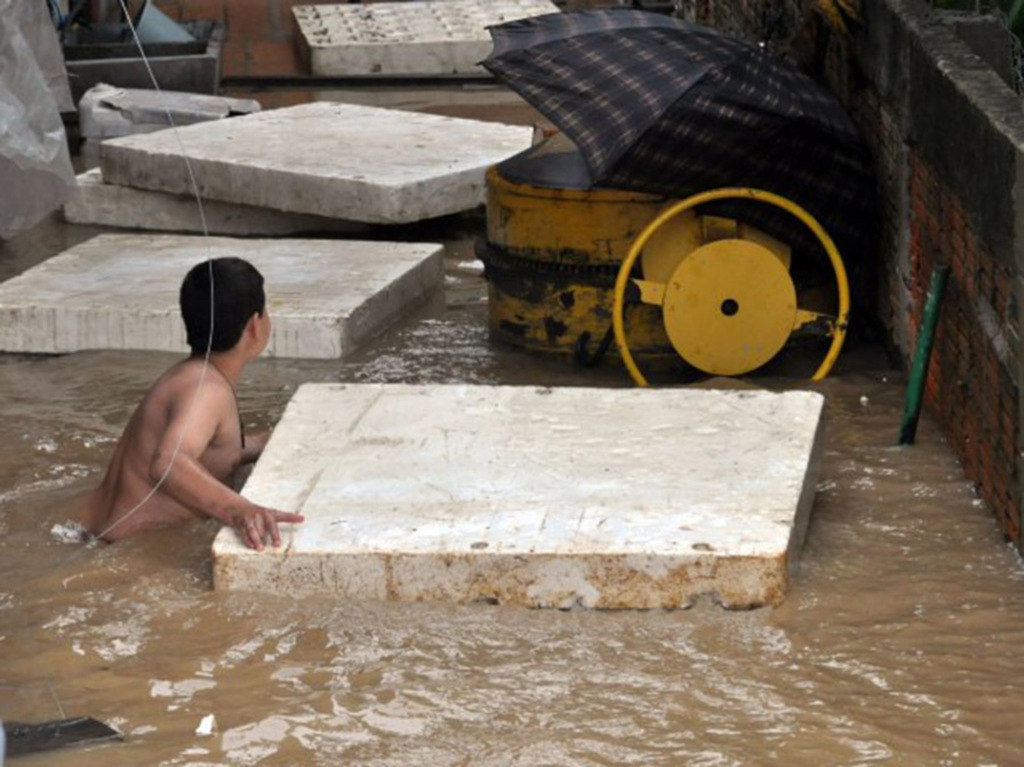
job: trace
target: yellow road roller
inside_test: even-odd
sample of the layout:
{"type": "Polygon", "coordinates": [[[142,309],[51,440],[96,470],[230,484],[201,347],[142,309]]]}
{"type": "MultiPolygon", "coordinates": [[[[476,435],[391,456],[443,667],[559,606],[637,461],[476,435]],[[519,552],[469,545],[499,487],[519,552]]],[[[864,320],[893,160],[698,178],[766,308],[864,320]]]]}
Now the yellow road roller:
{"type": "Polygon", "coordinates": [[[490,330],[494,337],[532,351],[573,356],[582,365],[592,364],[605,353],[621,360],[638,386],[648,383],[643,371],[683,365],[711,375],[737,376],[754,371],[772,360],[795,335],[810,333],[830,338],[827,353],[812,378],[826,377],[843,346],[849,313],[849,288],[843,260],[829,235],[805,209],[770,191],[745,188],[712,189],[684,200],[590,186],[584,159],[563,134],[558,134],[489,170],[487,177],[487,237],[476,246],[488,280],[490,330]],[[789,245],[736,218],[712,214],[716,202],[746,200],[783,210],[813,233],[824,254],[794,253],[789,245]]]}

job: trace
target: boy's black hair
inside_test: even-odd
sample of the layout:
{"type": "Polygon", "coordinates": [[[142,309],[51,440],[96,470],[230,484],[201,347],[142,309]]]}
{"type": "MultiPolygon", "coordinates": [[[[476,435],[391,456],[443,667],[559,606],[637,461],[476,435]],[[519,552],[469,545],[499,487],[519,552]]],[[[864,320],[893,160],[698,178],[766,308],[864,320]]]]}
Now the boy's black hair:
{"type": "Polygon", "coordinates": [[[212,259],[212,270],[214,286],[213,329],[212,346],[210,342],[210,280],[211,264],[205,261],[194,266],[184,278],[180,291],[180,307],[193,357],[205,355],[208,344],[213,352],[228,351],[237,344],[248,321],[255,314],[262,316],[265,308],[264,279],[257,269],[245,260],[233,257],[212,259]]]}

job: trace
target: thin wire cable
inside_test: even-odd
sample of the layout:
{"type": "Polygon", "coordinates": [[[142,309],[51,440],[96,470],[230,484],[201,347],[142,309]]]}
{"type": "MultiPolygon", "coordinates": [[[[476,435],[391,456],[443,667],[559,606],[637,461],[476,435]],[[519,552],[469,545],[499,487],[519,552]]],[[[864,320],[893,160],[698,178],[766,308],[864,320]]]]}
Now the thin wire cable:
{"type": "MultiPolygon", "coordinates": [[[[143,507],[158,491],[170,474],[179,453],[193,416],[196,407],[205,385],[211,356],[214,332],[215,301],[213,268],[211,253],[207,251],[207,260],[210,288],[210,327],[208,340],[198,385],[189,405],[183,427],[177,439],[166,469],[148,493],[132,508],[96,536],[100,540],[143,507]]],[[[200,193],[191,163],[187,155],[176,124],[169,109],[165,107],[164,112],[177,143],[188,173],[190,184],[197,203],[204,238],[209,238],[209,232],[200,193]]],[[[156,92],[162,94],[159,84],[144,50],[125,0],[118,0],[141,58],[156,92]]],[[[143,9],[148,5],[148,0],[144,0],[143,9]]]]}

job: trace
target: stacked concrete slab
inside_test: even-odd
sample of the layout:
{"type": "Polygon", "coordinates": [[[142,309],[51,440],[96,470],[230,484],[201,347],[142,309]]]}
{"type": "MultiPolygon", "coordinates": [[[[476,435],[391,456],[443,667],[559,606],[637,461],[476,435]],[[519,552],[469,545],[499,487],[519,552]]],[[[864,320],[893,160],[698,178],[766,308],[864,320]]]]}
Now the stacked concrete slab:
{"type": "Polygon", "coordinates": [[[110,138],[147,133],[165,129],[172,124],[181,126],[258,112],[262,108],[258,101],[250,99],[238,99],[211,95],[114,87],[101,82],[87,91],[80,100],[78,107],[81,135],[84,140],[81,152],[89,168],[94,167],[99,160],[101,143],[110,138]]]}
{"type": "MultiPolygon", "coordinates": [[[[371,223],[406,223],[462,211],[483,204],[485,169],[530,145],[532,129],[408,112],[321,102],[104,141],[101,171],[80,177],[78,194],[64,212],[74,222],[166,231],[205,231],[194,194],[193,178],[202,198],[206,232],[253,236],[296,234],[304,232],[357,234],[371,223]]],[[[187,267],[212,255],[242,255],[266,266],[271,296],[286,294],[289,301],[272,307],[280,318],[268,353],[278,356],[338,357],[416,305],[441,279],[440,247],[381,242],[346,243],[305,240],[240,242],[166,237],[102,238],[84,244],[0,287],[0,351],[55,353],[97,348],[183,350],[185,346],[174,294],[187,267]]]]}
{"type": "Polygon", "coordinates": [[[186,156],[203,198],[275,210],[363,222],[388,224],[407,223],[472,209],[484,202],[486,168],[530,146],[532,132],[530,128],[370,107],[320,102],[156,133],[105,141],[101,165],[104,182],[174,194],[189,194],[193,191],[186,156]]]}
{"type": "Polygon", "coordinates": [[[424,1],[376,3],[371,5],[307,5],[293,7],[301,52],[312,74],[319,76],[388,76],[487,75],[479,63],[492,50],[487,26],[527,17],[559,12],[558,6],[548,0],[428,0],[424,1]]]}
{"type": "Polygon", "coordinates": [[[65,219],[73,223],[165,232],[202,233],[206,231],[212,234],[238,236],[280,236],[307,233],[358,234],[366,231],[367,226],[356,222],[208,200],[203,201],[201,216],[196,197],[144,190],[104,182],[101,169],[96,168],[77,176],[77,187],[73,196],[63,209],[65,219]]]}
{"type": "Polygon", "coordinates": [[[488,601],[539,607],[672,608],[687,606],[703,594],[732,609],[780,603],[787,593],[789,567],[799,554],[816,486],[823,400],[819,394],[684,390],[539,389],[522,387],[361,385],[306,385],[294,397],[242,492],[252,501],[273,508],[304,513],[306,522],[284,529],[282,548],[258,552],[245,548],[232,529],[222,530],[213,546],[215,588],[295,593],[328,592],[350,599],[488,601]]]}
{"type": "Polygon", "coordinates": [[[133,349],[182,352],[187,350],[178,304],[178,288],[190,267],[211,257],[242,256],[264,273],[273,330],[266,354],[277,357],[340,358],[426,299],[442,280],[442,246],[433,244],[315,240],[261,240],[138,234],[98,236],[0,285],[0,352],[58,353],[92,349],[133,349]]]}

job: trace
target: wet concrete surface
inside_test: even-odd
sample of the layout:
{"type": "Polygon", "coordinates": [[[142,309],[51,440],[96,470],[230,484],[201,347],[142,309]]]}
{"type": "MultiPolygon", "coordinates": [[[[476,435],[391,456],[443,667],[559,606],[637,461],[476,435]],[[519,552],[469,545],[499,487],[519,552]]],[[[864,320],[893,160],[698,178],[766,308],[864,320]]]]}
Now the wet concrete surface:
{"type": "MultiPolygon", "coordinates": [[[[923,418],[915,448],[896,448],[905,382],[877,347],[848,349],[831,379],[814,386],[799,378],[759,376],[721,385],[812,389],[826,395],[826,452],[804,552],[786,603],[775,609],[728,613],[707,600],[684,612],[537,611],[488,605],[398,604],[212,592],[209,549],[217,529],[214,522],[149,534],[108,547],[87,549],[55,536],[101,475],[114,442],[143,391],[176,358],[158,353],[89,352],[57,357],[0,356],[0,719],[31,721],[90,714],[125,731],[126,742],[19,760],[18,765],[354,764],[505,765],[632,764],[746,765],[899,764],[969,765],[1022,763],[1024,567],[972,490],[931,418],[923,418]],[[207,713],[217,716],[218,733],[204,738],[194,731],[207,713]]],[[[444,295],[344,362],[260,360],[247,371],[239,394],[247,428],[272,427],[299,383],[352,381],[604,386],[629,386],[625,373],[612,367],[586,371],[495,344],[487,336],[485,286],[470,253],[483,220],[469,215],[403,231],[409,237],[449,243],[444,295]]],[[[50,222],[0,247],[0,279],[8,277],[102,230],[50,222]]]]}

